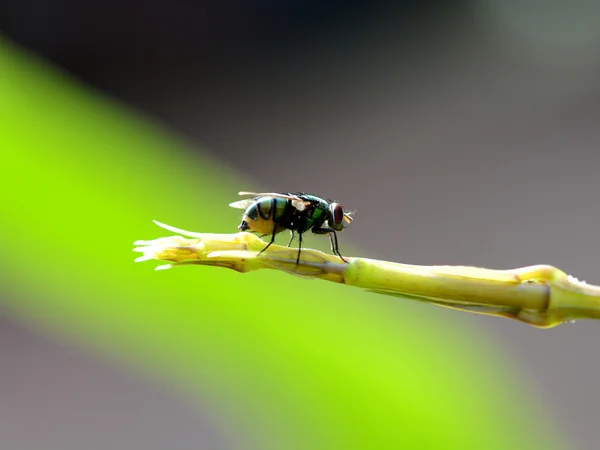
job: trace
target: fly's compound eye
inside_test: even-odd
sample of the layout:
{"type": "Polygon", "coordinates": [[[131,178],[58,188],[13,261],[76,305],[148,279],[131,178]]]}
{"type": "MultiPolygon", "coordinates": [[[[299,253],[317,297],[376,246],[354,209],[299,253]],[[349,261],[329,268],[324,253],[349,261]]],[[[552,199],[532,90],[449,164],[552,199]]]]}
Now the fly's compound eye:
{"type": "Polygon", "coordinates": [[[333,203],[330,205],[331,219],[330,227],[337,231],[341,231],[343,229],[344,211],[342,206],[338,203],[333,203]]]}

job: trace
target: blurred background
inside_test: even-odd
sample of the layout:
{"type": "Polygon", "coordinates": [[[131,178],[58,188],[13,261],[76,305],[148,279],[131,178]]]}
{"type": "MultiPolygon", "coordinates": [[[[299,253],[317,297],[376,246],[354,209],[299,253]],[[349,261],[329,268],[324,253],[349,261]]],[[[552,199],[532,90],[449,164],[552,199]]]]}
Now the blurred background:
{"type": "MultiPolygon", "coordinates": [[[[3,217],[4,231],[33,231],[47,221],[66,221],[78,206],[95,210],[85,222],[76,217],[61,238],[90,229],[99,240],[122,227],[118,221],[126,209],[128,233],[110,255],[130,271],[118,283],[106,274],[100,284],[116,286],[111,300],[93,301],[70,285],[73,272],[41,282],[36,274],[47,269],[40,260],[19,260],[20,243],[3,240],[3,249],[14,261],[2,276],[5,288],[0,309],[0,436],[2,449],[331,448],[338,438],[320,439],[300,412],[243,422],[262,394],[285,398],[309,372],[322,387],[322,404],[306,404],[312,414],[338,401],[328,395],[348,374],[341,370],[338,382],[319,372],[338,350],[350,362],[375,353],[384,361],[405,358],[397,373],[416,372],[411,385],[397,381],[402,394],[418,392],[428,405],[405,404],[393,426],[394,415],[366,414],[378,426],[385,423],[400,436],[409,433],[402,420],[419,408],[430,411],[419,416],[424,441],[394,448],[481,448],[543,448],[596,449],[600,440],[599,324],[589,321],[541,331],[519,323],[356,293],[346,302],[319,298],[316,281],[292,309],[316,299],[303,321],[275,302],[257,306],[257,297],[220,307],[221,318],[243,304],[229,337],[214,318],[188,296],[177,320],[167,314],[181,291],[201,275],[203,268],[156,275],[148,263],[130,268],[129,242],[165,235],[150,223],[151,218],[194,231],[235,232],[240,213],[223,208],[240,190],[305,191],[337,199],[356,213],[354,223],[341,237],[341,252],[407,263],[469,265],[505,269],[541,263],[552,264],[581,279],[600,285],[597,240],[600,146],[600,3],[587,1],[477,0],[459,2],[173,1],[23,0],[0,5],[0,30],[6,39],[0,61],[0,101],[4,126],[15,125],[0,134],[5,169],[24,153],[14,150],[27,134],[36,149],[51,136],[64,136],[10,173],[16,182],[3,189],[3,202],[30,212],[40,204],[51,205],[25,227],[22,216],[3,217]],[[274,345],[279,327],[293,322],[299,338],[333,350],[314,356],[303,346],[283,359],[248,348],[224,364],[261,368],[214,386],[255,389],[262,370],[272,375],[270,385],[242,406],[216,389],[203,388],[193,402],[182,386],[211,369],[209,364],[187,372],[183,356],[176,377],[151,365],[156,355],[169,355],[182,343],[175,338],[159,350],[149,346],[156,329],[199,333],[189,314],[204,314],[206,355],[221,356],[249,336],[248,322],[257,319],[264,343],[274,345]],[[52,170],[70,166],[82,184],[66,186],[62,192],[120,189],[103,204],[80,199],[56,214],[61,198],[39,200],[40,193],[53,186],[52,170]],[[329,330],[337,323],[361,323],[362,308],[376,308],[368,329],[346,330],[360,350],[329,330]],[[131,120],[142,141],[117,135],[111,145],[93,143],[131,120]],[[149,291],[175,293],[161,310],[147,297],[134,297],[141,284],[149,291]],[[414,363],[425,349],[448,363],[424,367],[414,363]],[[118,203],[124,206],[104,230],[94,222],[118,203]],[[141,184],[127,178],[133,172],[156,173],[162,167],[164,175],[141,184]],[[91,98],[69,108],[68,120],[59,118],[63,98],[91,98]],[[20,71],[11,69],[22,54],[36,62],[20,71]],[[44,181],[28,170],[44,158],[44,181]],[[471,434],[473,441],[449,440],[444,433],[471,434]],[[435,441],[444,413],[453,420],[435,441]],[[107,109],[113,119],[102,126],[97,111],[107,109]],[[447,375],[453,381],[433,393],[429,390],[447,375]],[[285,386],[277,369],[294,374],[285,386]],[[74,313],[81,301],[97,309],[74,313]],[[195,172],[212,172],[213,182],[195,172]],[[33,191],[23,201],[24,184],[33,191]],[[90,121],[76,126],[71,117],[90,121]],[[455,409],[464,402],[470,410],[455,409]]],[[[387,367],[366,359],[352,376],[363,381],[364,395],[390,381],[381,377],[387,367]]],[[[223,275],[232,284],[270,283],[272,274],[223,275]]],[[[343,420],[333,413],[327,429],[339,428],[339,436],[362,423],[343,420]]],[[[42,241],[31,251],[55,258],[42,241]]],[[[320,237],[306,237],[308,246],[321,246],[320,237]]],[[[277,278],[280,288],[295,282],[277,278]]],[[[349,399],[340,409],[358,406],[349,399]]],[[[232,290],[227,300],[244,295],[232,290]]]]}

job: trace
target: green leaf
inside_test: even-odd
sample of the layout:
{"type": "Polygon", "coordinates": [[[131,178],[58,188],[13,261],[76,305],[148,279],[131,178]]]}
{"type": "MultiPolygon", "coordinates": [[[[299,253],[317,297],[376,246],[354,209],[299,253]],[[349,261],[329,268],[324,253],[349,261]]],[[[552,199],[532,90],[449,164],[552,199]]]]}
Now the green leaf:
{"type": "Polygon", "coordinates": [[[64,74],[0,41],[0,175],[2,271],[3,311],[35,328],[87,347],[134,369],[143,377],[152,377],[174,387],[209,414],[235,449],[515,449],[552,449],[558,437],[539,406],[539,396],[514,364],[484,331],[465,327],[461,317],[452,322],[432,308],[317,281],[297,280],[275,272],[244,274],[210,268],[155,272],[146,264],[133,264],[132,241],[158,237],[152,218],[191,230],[235,232],[240,213],[227,206],[241,190],[257,188],[204,152],[189,150],[189,144],[171,135],[161,125],[79,84],[64,74]]]}

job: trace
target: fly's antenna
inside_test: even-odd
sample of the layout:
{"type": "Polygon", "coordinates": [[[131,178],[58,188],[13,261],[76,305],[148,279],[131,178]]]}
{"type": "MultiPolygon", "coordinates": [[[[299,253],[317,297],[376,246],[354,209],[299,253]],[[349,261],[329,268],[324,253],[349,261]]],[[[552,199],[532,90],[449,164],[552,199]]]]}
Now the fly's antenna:
{"type": "Polygon", "coordinates": [[[354,218],[355,217],[353,217],[356,212],[356,210],[352,210],[354,211],[345,211],[344,214],[344,221],[349,224],[351,223],[354,218]]]}

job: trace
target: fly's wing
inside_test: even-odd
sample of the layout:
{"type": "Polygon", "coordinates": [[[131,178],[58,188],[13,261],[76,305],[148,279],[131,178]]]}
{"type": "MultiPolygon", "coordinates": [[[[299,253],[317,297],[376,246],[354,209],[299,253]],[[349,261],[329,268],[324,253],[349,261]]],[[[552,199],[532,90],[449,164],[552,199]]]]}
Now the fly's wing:
{"type": "Polygon", "coordinates": [[[302,211],[312,204],[310,203],[312,202],[304,200],[297,196],[292,194],[274,193],[258,193],[242,191],[238,195],[249,195],[253,196],[253,199],[244,200],[230,204],[230,206],[238,208],[243,209],[248,206],[258,197],[272,197],[285,199],[291,201],[293,206],[300,211],[302,211]],[[249,201],[250,203],[243,207],[241,205],[249,201]]]}
{"type": "Polygon", "coordinates": [[[238,209],[246,210],[254,201],[254,199],[244,199],[246,200],[242,200],[230,203],[229,206],[238,209]]]}

